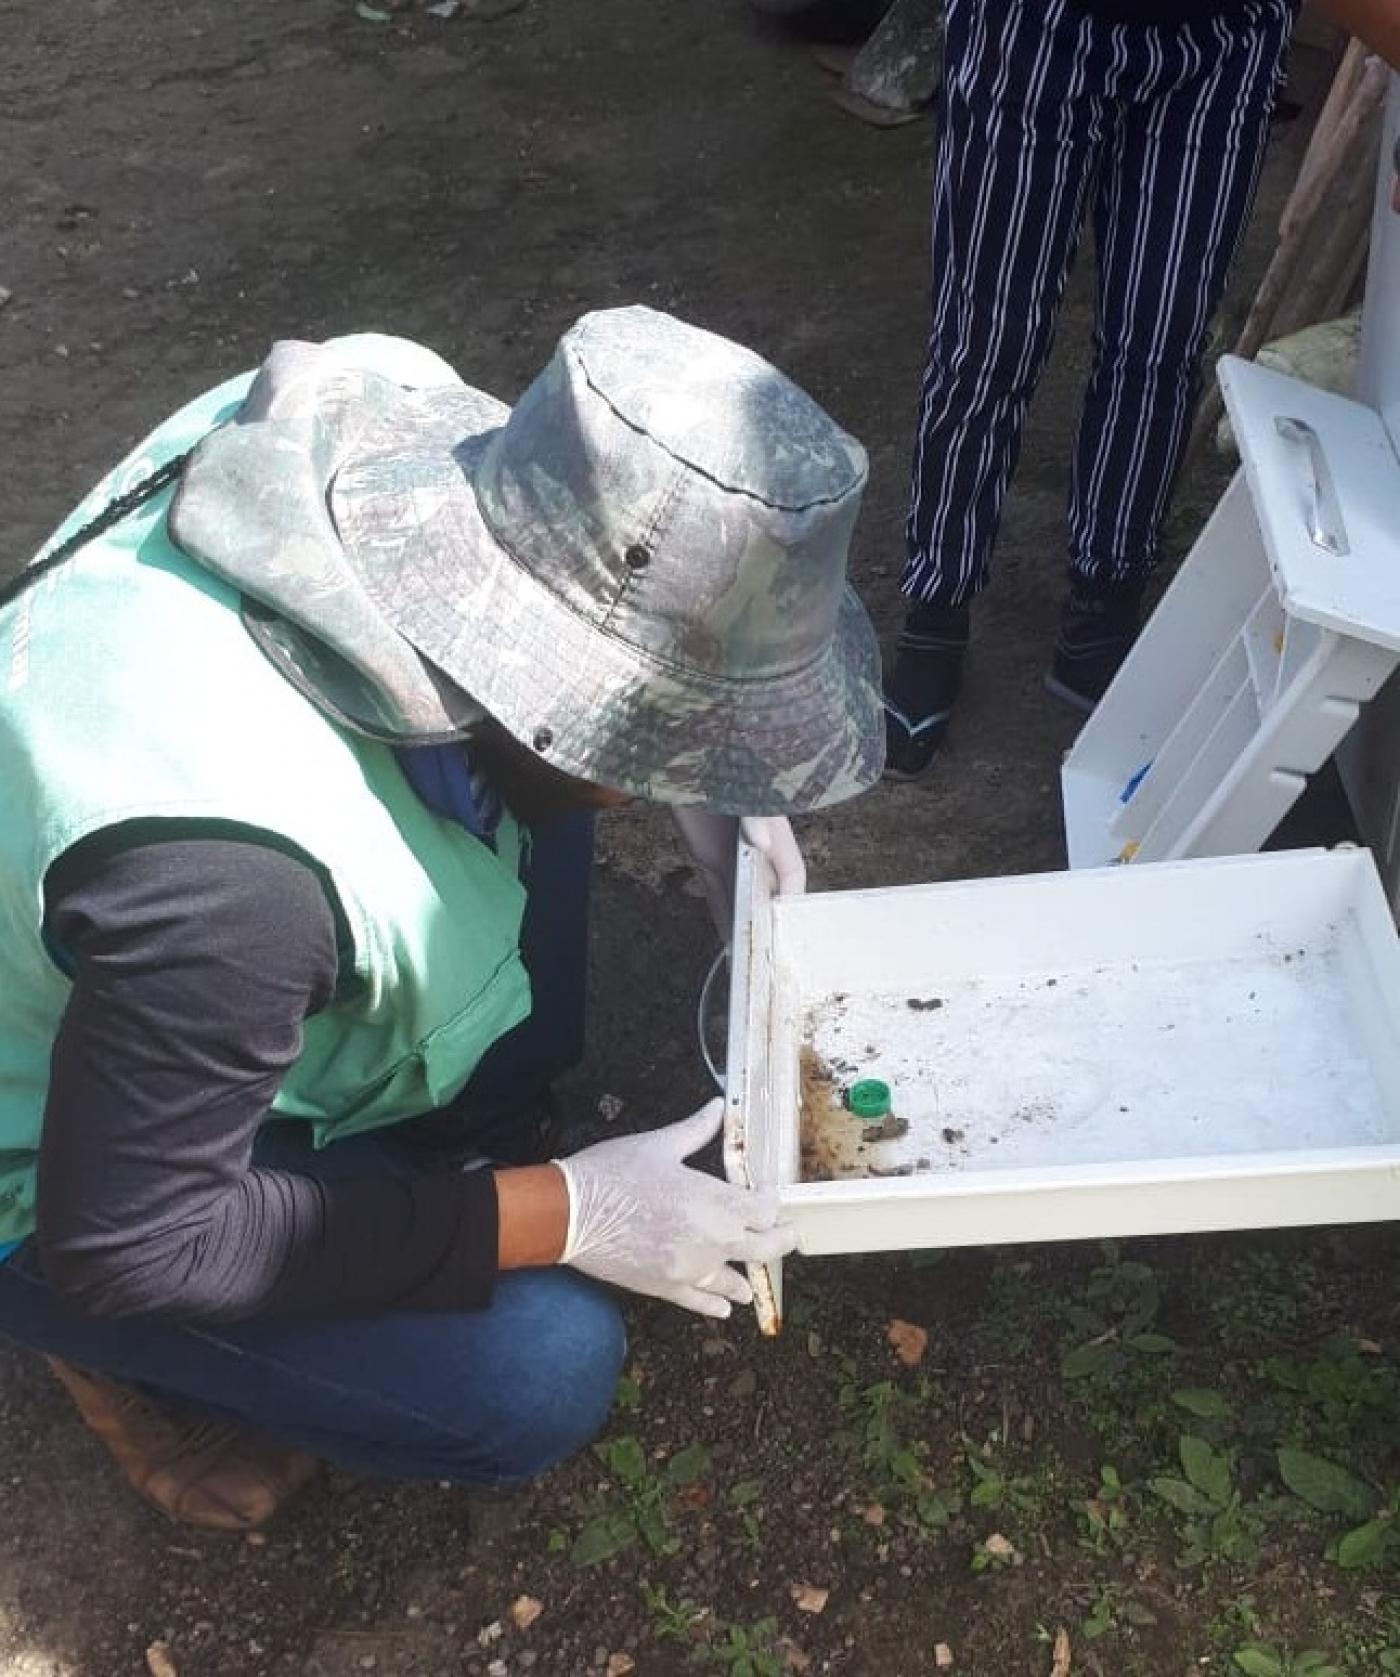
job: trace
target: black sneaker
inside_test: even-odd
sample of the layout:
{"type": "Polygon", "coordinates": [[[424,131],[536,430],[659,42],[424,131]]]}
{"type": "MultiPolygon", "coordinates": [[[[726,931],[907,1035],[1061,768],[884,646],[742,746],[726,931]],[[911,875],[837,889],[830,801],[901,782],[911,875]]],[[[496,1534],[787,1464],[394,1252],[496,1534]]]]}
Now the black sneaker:
{"type": "Polygon", "coordinates": [[[893,782],[905,782],[918,779],[928,770],[947,732],[952,713],[951,707],[914,722],[894,706],[887,695],[885,699],[886,757],[883,778],[893,782]]]}
{"type": "Polygon", "coordinates": [[[1044,680],[1047,692],[1081,713],[1092,712],[1113,680],[1132,647],[1139,633],[1142,585],[1134,581],[1094,593],[1073,589],[1063,607],[1060,630],[1052,667],[1044,680]]]}
{"type": "Polygon", "coordinates": [[[894,668],[885,688],[886,744],[885,778],[892,781],[914,781],[927,771],[945,737],[961,684],[969,633],[969,608],[920,605],[911,609],[898,639],[894,668]]]}

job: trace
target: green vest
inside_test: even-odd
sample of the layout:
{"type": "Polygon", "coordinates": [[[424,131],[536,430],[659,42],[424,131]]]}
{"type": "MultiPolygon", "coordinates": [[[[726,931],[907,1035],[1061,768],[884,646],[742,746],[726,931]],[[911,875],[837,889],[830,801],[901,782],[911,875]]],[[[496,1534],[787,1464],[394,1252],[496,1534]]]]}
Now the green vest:
{"type": "MultiPolygon", "coordinates": [[[[62,952],[47,946],[43,928],[45,872],[71,845],[114,824],[153,818],[259,832],[317,865],[349,938],[335,1003],[305,1022],[302,1049],[272,1104],[275,1113],[311,1120],[319,1144],[439,1107],[461,1089],[490,1045],[529,1014],[531,996],[518,948],[525,893],[518,879],[519,832],[505,822],[496,851],[430,811],[409,788],[390,749],[340,730],[281,677],[244,630],[236,593],[176,549],[165,531],[169,489],[96,539],[0,611],[0,1242],[16,1240],[34,1229],[34,1169],[46,1100],[50,1053],[70,989],[62,952]]],[[[103,482],[58,532],[56,541],[237,410],[250,379],[230,381],[178,412],[103,482]]]]}

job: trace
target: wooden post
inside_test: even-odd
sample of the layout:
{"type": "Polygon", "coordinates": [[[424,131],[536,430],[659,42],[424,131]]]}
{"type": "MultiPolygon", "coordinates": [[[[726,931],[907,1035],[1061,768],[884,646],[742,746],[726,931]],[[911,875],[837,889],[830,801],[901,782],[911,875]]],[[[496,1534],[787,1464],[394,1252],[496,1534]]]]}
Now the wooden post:
{"type": "MultiPolygon", "coordinates": [[[[1363,239],[1370,212],[1345,212],[1355,190],[1368,207],[1373,186],[1378,127],[1388,81],[1388,68],[1354,40],[1347,49],[1317,122],[1295,184],[1280,219],[1279,241],[1232,353],[1249,360],[1268,339],[1326,317],[1304,314],[1335,294],[1342,273],[1356,271],[1354,221],[1359,216],[1363,239]],[[1324,246],[1317,273],[1303,261],[1313,252],[1319,232],[1324,246]]],[[[1200,401],[1185,459],[1188,463],[1214,432],[1224,403],[1214,384],[1200,401]]]]}

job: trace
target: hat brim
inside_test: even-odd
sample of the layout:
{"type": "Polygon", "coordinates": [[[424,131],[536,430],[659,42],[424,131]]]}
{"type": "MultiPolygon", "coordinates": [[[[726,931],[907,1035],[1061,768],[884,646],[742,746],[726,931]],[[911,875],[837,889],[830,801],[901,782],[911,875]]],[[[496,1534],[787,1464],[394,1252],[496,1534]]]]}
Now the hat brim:
{"type": "Polygon", "coordinates": [[[852,590],[843,595],[833,636],[821,656],[800,670],[775,678],[724,681],[656,658],[573,611],[500,545],[479,509],[473,479],[486,445],[507,411],[466,389],[408,393],[341,468],[330,488],[330,508],[349,560],[386,618],[416,649],[553,767],[573,776],[656,801],[700,804],[732,814],[786,814],[835,804],[869,788],[884,767],[884,733],[876,634],[852,590]]]}

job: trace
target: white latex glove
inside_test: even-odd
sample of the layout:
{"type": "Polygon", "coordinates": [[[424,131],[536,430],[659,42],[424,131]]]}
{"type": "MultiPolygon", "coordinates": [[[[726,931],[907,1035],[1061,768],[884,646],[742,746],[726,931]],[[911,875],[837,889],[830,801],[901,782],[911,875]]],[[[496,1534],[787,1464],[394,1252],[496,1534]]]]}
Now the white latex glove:
{"type": "Polygon", "coordinates": [[[748,1280],[731,1264],[771,1261],[793,1250],[797,1231],[780,1223],[776,1195],[756,1193],[687,1167],[683,1162],[713,1139],[722,1124],[722,1101],[715,1100],[688,1119],[650,1132],[604,1141],[556,1163],[567,1183],[570,1209],[566,1245],[560,1260],[599,1280],[674,1303],[705,1316],[728,1317],[734,1304],[749,1304],[753,1296],[748,1280]]]}
{"type": "Polygon", "coordinates": [[[714,922],[726,947],[732,939],[736,853],[740,836],[767,859],[771,869],[773,891],[778,895],[802,895],[806,889],[806,868],[790,823],[786,817],[737,817],[718,814],[699,806],[671,806],[675,824],[705,892],[714,922]]]}

